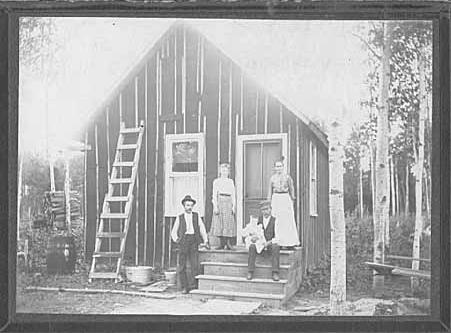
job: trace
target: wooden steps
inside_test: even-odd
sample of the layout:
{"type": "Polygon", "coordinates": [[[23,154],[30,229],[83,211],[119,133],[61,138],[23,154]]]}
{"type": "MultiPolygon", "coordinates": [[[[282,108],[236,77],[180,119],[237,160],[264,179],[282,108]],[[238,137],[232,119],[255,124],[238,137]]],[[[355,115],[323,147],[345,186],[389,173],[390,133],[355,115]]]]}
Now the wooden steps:
{"type": "MultiPolygon", "coordinates": [[[[202,262],[201,264],[204,270],[204,274],[209,275],[222,275],[239,277],[243,277],[247,276],[248,271],[248,267],[247,263],[220,262],[202,262]]],[[[264,278],[271,277],[272,272],[271,265],[257,265],[254,274],[254,278],[264,278]]],[[[280,279],[287,279],[288,275],[289,265],[280,265],[280,279]]]]}
{"type": "Polygon", "coordinates": [[[196,299],[215,298],[234,301],[261,302],[267,306],[275,307],[279,307],[283,301],[285,295],[278,295],[257,293],[245,292],[224,291],[208,290],[209,291],[201,290],[193,290],[189,293],[196,299]]]}
{"type": "MultiPolygon", "coordinates": [[[[247,265],[248,259],[248,252],[244,249],[238,248],[232,251],[226,250],[204,250],[206,249],[199,250],[199,255],[200,261],[230,262],[246,263],[247,265]]],[[[290,265],[290,254],[294,251],[282,250],[280,252],[280,265],[290,265]]],[[[256,265],[265,265],[270,263],[270,260],[259,255],[258,254],[256,261],[256,265]]]]}
{"type": "Polygon", "coordinates": [[[273,281],[271,278],[262,279],[264,278],[253,278],[252,280],[248,280],[244,277],[219,276],[213,275],[197,275],[200,290],[210,290],[233,291],[244,291],[270,294],[283,295],[284,287],[288,280],[273,281]]]}
{"type": "Polygon", "coordinates": [[[302,279],[302,249],[299,247],[291,251],[283,250],[280,253],[280,262],[279,281],[273,281],[272,276],[271,261],[270,257],[257,256],[256,265],[256,269],[252,280],[247,280],[248,266],[248,250],[238,247],[234,250],[209,250],[201,249],[199,254],[202,273],[196,277],[198,284],[198,289],[190,291],[193,297],[201,299],[210,298],[216,298],[232,300],[259,302],[269,306],[279,307],[284,304],[297,290],[302,279]]]}

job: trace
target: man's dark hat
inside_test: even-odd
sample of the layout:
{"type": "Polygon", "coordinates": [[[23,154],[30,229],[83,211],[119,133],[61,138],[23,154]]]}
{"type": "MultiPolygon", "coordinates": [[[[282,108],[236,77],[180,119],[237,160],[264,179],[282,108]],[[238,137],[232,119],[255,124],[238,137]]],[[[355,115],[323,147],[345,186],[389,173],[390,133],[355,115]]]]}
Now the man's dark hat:
{"type": "Polygon", "coordinates": [[[260,203],[260,208],[262,209],[267,207],[271,207],[271,202],[269,200],[265,200],[261,202],[260,203]]]}
{"type": "Polygon", "coordinates": [[[183,205],[184,205],[186,201],[191,201],[195,206],[196,202],[190,195],[186,195],[181,202],[182,204],[183,205]]]}

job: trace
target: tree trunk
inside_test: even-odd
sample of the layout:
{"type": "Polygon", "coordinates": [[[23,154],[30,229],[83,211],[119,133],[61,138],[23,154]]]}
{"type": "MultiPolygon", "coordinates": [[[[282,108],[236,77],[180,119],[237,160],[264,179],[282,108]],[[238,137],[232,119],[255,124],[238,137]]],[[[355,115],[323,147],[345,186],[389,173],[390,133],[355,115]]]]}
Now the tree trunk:
{"type": "Polygon", "coordinates": [[[395,183],[395,198],[396,196],[395,206],[396,214],[399,215],[400,213],[400,190],[399,183],[398,168],[398,164],[397,162],[393,164],[394,169],[394,173],[393,171],[395,183]]]}
{"type": "Polygon", "coordinates": [[[393,179],[392,166],[393,162],[392,161],[392,157],[389,157],[389,182],[390,204],[390,214],[393,216],[395,212],[394,206],[394,202],[393,179]]]}
{"type": "Polygon", "coordinates": [[[23,169],[23,161],[24,159],[23,154],[19,154],[19,158],[18,179],[18,191],[17,212],[17,239],[21,238],[20,237],[20,231],[21,211],[22,190],[23,169]]]}
{"type": "MultiPolygon", "coordinates": [[[[427,112],[426,90],[425,83],[425,59],[420,55],[418,56],[419,84],[419,97],[420,101],[419,118],[418,150],[415,168],[415,225],[412,258],[420,258],[420,238],[423,230],[422,207],[422,188],[424,156],[424,141],[425,123],[427,112]]],[[[417,289],[419,282],[418,278],[411,278],[411,286],[412,290],[417,289]]],[[[419,260],[412,260],[412,269],[417,270],[419,269],[419,260]]]]}
{"type": "Polygon", "coordinates": [[[66,224],[69,235],[72,231],[71,225],[71,221],[70,200],[70,177],[69,162],[69,158],[70,157],[66,156],[65,161],[65,176],[64,189],[65,195],[66,215],[66,224]]]}
{"type": "Polygon", "coordinates": [[[342,142],[340,138],[340,125],[338,121],[332,123],[332,129],[330,137],[329,153],[330,173],[330,208],[331,230],[331,272],[330,295],[330,315],[343,315],[346,298],[346,250],[345,227],[343,192],[343,155],[344,157],[342,142]]]}
{"type": "MultiPolygon", "coordinates": [[[[388,162],[388,120],[389,98],[390,71],[391,45],[392,39],[393,25],[392,21],[384,24],[384,32],[383,51],[380,78],[380,89],[379,110],[377,120],[376,157],[376,201],[374,219],[374,242],[373,261],[376,263],[384,263],[385,239],[385,227],[389,218],[389,206],[388,179],[389,175],[388,162]]],[[[373,289],[377,297],[381,295],[384,283],[384,276],[373,274],[373,289]]]]}
{"type": "Polygon", "coordinates": [[[394,200],[393,179],[393,175],[392,168],[393,162],[392,157],[388,157],[388,170],[389,182],[387,183],[388,187],[387,192],[390,199],[389,212],[389,218],[385,220],[385,246],[388,246],[390,242],[390,216],[393,216],[394,216],[395,212],[394,205],[394,200]],[[390,215],[390,211],[391,211],[391,215],[390,215]]]}
{"type": "Polygon", "coordinates": [[[363,196],[363,174],[362,167],[361,163],[362,159],[360,156],[359,173],[359,200],[360,214],[360,218],[363,218],[364,213],[363,196]]]}
{"type": "Polygon", "coordinates": [[[371,196],[372,202],[372,213],[374,219],[376,198],[375,191],[376,186],[375,177],[375,152],[374,145],[372,142],[370,145],[370,158],[371,178],[371,192],[372,198],[371,196]]]}
{"type": "Polygon", "coordinates": [[[427,169],[425,169],[423,173],[424,189],[424,198],[426,206],[426,212],[427,216],[430,216],[431,212],[431,210],[430,205],[431,205],[429,189],[428,174],[427,169]]]}
{"type": "Polygon", "coordinates": [[[405,214],[408,215],[409,215],[409,208],[410,210],[409,203],[409,195],[410,197],[409,188],[409,179],[410,175],[408,161],[406,157],[406,167],[405,172],[406,170],[405,179],[405,214]]]}
{"type": "Polygon", "coordinates": [[[49,160],[50,178],[51,190],[53,193],[56,189],[55,184],[54,165],[54,161],[53,156],[50,156],[49,160]]]}

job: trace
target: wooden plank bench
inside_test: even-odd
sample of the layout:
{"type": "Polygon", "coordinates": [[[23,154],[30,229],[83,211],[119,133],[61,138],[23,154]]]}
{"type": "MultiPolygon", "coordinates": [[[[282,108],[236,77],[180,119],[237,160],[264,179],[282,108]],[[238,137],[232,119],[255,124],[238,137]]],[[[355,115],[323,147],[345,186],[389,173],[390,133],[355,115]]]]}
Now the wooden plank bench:
{"type": "MultiPolygon", "coordinates": [[[[430,271],[424,270],[414,270],[410,268],[401,267],[387,264],[383,263],[366,262],[365,264],[370,268],[374,270],[380,275],[416,277],[428,280],[430,280],[431,276],[430,271]]],[[[398,256],[390,255],[385,258],[407,260],[411,261],[416,260],[422,261],[429,262],[431,261],[428,259],[418,259],[407,257],[398,256]]]]}

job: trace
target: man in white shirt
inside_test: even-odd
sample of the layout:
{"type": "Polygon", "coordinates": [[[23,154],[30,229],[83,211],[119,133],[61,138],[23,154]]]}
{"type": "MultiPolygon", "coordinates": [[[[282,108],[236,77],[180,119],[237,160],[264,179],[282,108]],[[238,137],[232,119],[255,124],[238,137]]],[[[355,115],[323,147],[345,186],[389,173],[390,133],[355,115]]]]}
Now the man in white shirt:
{"type": "Polygon", "coordinates": [[[196,212],[193,212],[193,208],[196,202],[189,194],[182,201],[185,212],[176,218],[171,234],[171,237],[174,242],[178,244],[179,265],[178,270],[182,287],[182,293],[187,294],[189,291],[189,281],[186,272],[186,267],[187,259],[189,259],[191,267],[191,273],[194,277],[197,275],[199,268],[199,261],[198,246],[203,242],[208,250],[209,249],[208,236],[206,232],[205,225],[196,212]]]}
{"type": "MultiPolygon", "coordinates": [[[[260,205],[261,213],[262,213],[259,217],[257,225],[262,225],[265,239],[266,241],[264,245],[263,251],[261,253],[262,256],[271,258],[272,268],[272,279],[275,281],[279,281],[279,271],[280,267],[279,263],[280,259],[280,248],[277,242],[275,232],[275,225],[276,221],[275,217],[271,213],[271,201],[263,201],[260,205]]],[[[248,272],[247,279],[252,280],[255,269],[255,263],[257,255],[257,249],[255,244],[251,244],[249,247],[248,268],[248,272]]]]}

